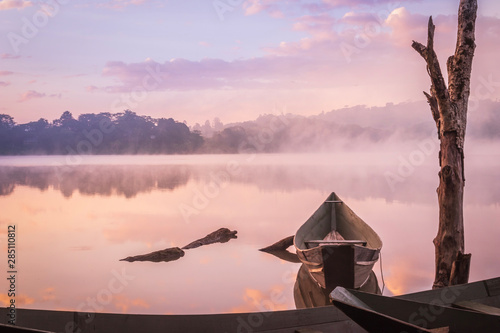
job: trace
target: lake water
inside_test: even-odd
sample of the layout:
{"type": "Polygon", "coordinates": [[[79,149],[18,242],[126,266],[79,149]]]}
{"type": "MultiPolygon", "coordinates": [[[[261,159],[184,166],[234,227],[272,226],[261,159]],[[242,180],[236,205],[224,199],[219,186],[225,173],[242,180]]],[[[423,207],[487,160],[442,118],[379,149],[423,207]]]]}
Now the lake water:
{"type": "MultiPolygon", "coordinates": [[[[346,204],[377,231],[383,241],[382,265],[386,296],[431,288],[434,275],[434,249],[432,240],[437,231],[437,158],[432,154],[422,153],[416,148],[406,153],[360,153],[245,155],[171,156],[0,157],[0,225],[4,272],[7,272],[7,227],[16,225],[17,259],[16,300],[18,307],[28,308],[128,313],[177,314],[239,312],[295,308],[293,288],[300,265],[284,261],[257,250],[294,233],[332,191],[336,192],[346,204]],[[118,261],[123,258],[176,246],[181,247],[222,227],[238,231],[238,238],[222,244],[214,244],[188,250],[180,260],[164,263],[118,261]]],[[[466,251],[472,254],[471,281],[500,276],[499,253],[495,248],[500,236],[500,189],[498,185],[500,155],[470,153],[466,161],[465,219],[466,251]]],[[[2,279],[0,294],[4,306],[9,303],[7,280],[2,279]]],[[[376,264],[375,270],[381,285],[380,266],[376,264]]]]}

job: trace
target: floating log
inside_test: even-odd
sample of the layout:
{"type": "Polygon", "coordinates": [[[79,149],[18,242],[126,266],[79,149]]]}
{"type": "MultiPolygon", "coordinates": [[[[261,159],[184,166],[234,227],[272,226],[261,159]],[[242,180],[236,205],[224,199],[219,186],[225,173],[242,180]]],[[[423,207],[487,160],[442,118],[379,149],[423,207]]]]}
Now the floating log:
{"type": "Polygon", "coordinates": [[[200,239],[194,241],[183,247],[182,249],[191,249],[199,247],[205,245],[216,243],[225,243],[232,239],[237,238],[236,231],[232,231],[227,228],[221,228],[217,230],[200,239]]]}
{"type": "Polygon", "coordinates": [[[119,260],[122,261],[126,261],[130,262],[139,261],[162,262],[167,262],[174,261],[184,256],[185,252],[181,249],[177,247],[172,247],[174,248],[169,248],[162,250],[157,251],[147,254],[132,256],[119,260]]]}

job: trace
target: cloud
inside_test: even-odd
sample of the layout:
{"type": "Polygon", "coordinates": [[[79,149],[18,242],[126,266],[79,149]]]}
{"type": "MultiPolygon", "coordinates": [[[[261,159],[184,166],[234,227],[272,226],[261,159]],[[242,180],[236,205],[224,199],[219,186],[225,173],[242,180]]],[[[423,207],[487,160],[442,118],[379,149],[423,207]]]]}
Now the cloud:
{"type": "Polygon", "coordinates": [[[347,24],[354,25],[363,25],[370,24],[374,22],[377,22],[378,18],[375,14],[366,12],[356,12],[350,11],[352,12],[347,12],[342,18],[340,21],[347,24]]]}
{"type": "Polygon", "coordinates": [[[144,300],[139,298],[133,299],[131,299],[121,294],[117,294],[113,296],[113,304],[115,308],[119,310],[123,313],[128,313],[130,308],[150,308],[150,305],[144,300]]]}
{"type": "Polygon", "coordinates": [[[88,74],[79,73],[81,74],[75,74],[64,76],[64,78],[74,78],[86,76],[88,74]]]}
{"type": "Polygon", "coordinates": [[[387,275],[385,279],[385,284],[388,290],[394,295],[399,295],[407,293],[411,291],[420,289],[423,286],[429,285],[432,280],[433,276],[432,272],[427,271],[425,268],[414,265],[410,265],[408,261],[400,257],[399,260],[393,262],[398,264],[386,267],[387,275]]]}
{"type": "Polygon", "coordinates": [[[41,299],[42,302],[47,302],[56,300],[55,289],[54,287],[48,287],[40,291],[41,299]]]}
{"type": "Polygon", "coordinates": [[[256,14],[262,11],[265,7],[260,0],[249,0],[244,2],[243,7],[245,10],[245,15],[251,15],[256,14]]]}
{"type": "MultiPolygon", "coordinates": [[[[258,94],[270,100],[279,98],[283,91],[296,96],[310,96],[307,91],[324,91],[319,95],[322,102],[308,101],[306,107],[317,108],[320,102],[328,108],[336,105],[357,105],[360,100],[371,105],[382,105],[388,102],[414,101],[423,99],[421,91],[428,88],[429,83],[425,71],[425,65],[411,47],[411,40],[426,42],[428,16],[411,12],[406,8],[400,7],[381,12],[351,11],[338,18],[331,12],[303,15],[290,19],[293,30],[300,32],[301,39],[284,42],[263,49],[265,54],[259,57],[228,60],[208,58],[196,61],[181,58],[163,62],[156,62],[150,59],[142,62],[128,63],[121,61],[109,61],[101,73],[117,82],[102,89],[112,93],[141,91],[175,91],[190,92],[218,90],[218,94],[258,94]]],[[[477,49],[473,74],[487,78],[491,72],[495,83],[500,80],[500,71],[492,66],[498,54],[496,46],[500,30],[500,19],[493,17],[479,17],[477,25],[477,49]]],[[[436,16],[436,49],[444,71],[447,56],[453,54],[456,37],[456,14],[436,16]]],[[[261,2],[260,5],[274,5],[274,2],[261,2]]],[[[496,91],[490,98],[498,97],[500,93],[496,91]]]]}
{"type": "Polygon", "coordinates": [[[44,93],[40,93],[36,91],[32,90],[30,90],[22,94],[18,100],[18,102],[24,102],[32,99],[45,97],[47,95],[44,93]]]}
{"type": "Polygon", "coordinates": [[[106,87],[109,92],[130,92],[145,87],[153,87],[147,90],[176,90],[217,89],[247,88],[251,89],[276,84],[286,76],[292,77],[291,73],[287,74],[290,68],[300,68],[295,60],[290,58],[282,59],[273,56],[261,58],[255,58],[244,60],[227,61],[219,59],[204,59],[200,61],[194,61],[183,59],[175,59],[162,63],[151,61],[128,64],[118,61],[108,62],[103,71],[103,75],[118,78],[123,85],[106,87]]]}
{"type": "Polygon", "coordinates": [[[4,0],[0,1],[0,10],[20,9],[22,9],[28,7],[33,6],[33,2],[32,1],[20,0],[4,0]]]}
{"type": "Polygon", "coordinates": [[[18,59],[22,57],[19,55],[15,55],[8,53],[3,53],[1,54],[0,55],[0,59],[18,59]]]}
{"type": "Polygon", "coordinates": [[[94,92],[99,90],[100,89],[96,86],[92,85],[88,86],[86,86],[85,89],[87,92],[94,92]]]}
{"type": "Polygon", "coordinates": [[[4,76],[11,75],[15,72],[9,71],[0,71],[0,76],[4,76]]]}
{"type": "MultiPolygon", "coordinates": [[[[246,15],[254,15],[263,12],[268,12],[271,16],[280,18],[286,15],[283,13],[293,14],[300,12],[308,12],[314,14],[323,14],[327,12],[331,12],[340,7],[344,7],[356,9],[365,8],[373,8],[376,6],[383,7],[383,5],[391,6],[395,2],[392,0],[291,0],[286,2],[278,0],[247,0],[242,4],[246,15]]],[[[402,0],[397,3],[400,4],[411,0],[402,0]]]]}
{"type": "Polygon", "coordinates": [[[0,87],[5,87],[11,84],[9,83],[11,82],[0,81],[0,87]]]}
{"type": "Polygon", "coordinates": [[[145,3],[149,2],[149,0],[114,0],[110,1],[105,4],[100,4],[99,7],[109,8],[114,9],[122,9],[128,6],[133,5],[141,5],[145,3]]]}
{"type": "MultiPolygon", "coordinates": [[[[17,292],[16,295],[16,306],[21,305],[26,305],[33,304],[36,300],[32,298],[23,294],[17,295],[17,292]]],[[[2,304],[6,307],[10,305],[10,301],[11,297],[10,297],[6,294],[0,294],[0,304],[2,304]]]]}
{"type": "Polygon", "coordinates": [[[257,14],[263,11],[267,12],[272,16],[278,18],[283,18],[285,15],[282,10],[278,7],[280,3],[278,0],[246,0],[243,4],[245,15],[252,15],[257,14]]]}
{"type": "Polygon", "coordinates": [[[198,44],[205,47],[209,47],[210,45],[211,44],[205,41],[200,41],[198,44]]]}
{"type": "MultiPolygon", "coordinates": [[[[351,7],[349,8],[364,6],[374,6],[376,5],[391,4],[395,2],[392,0],[322,0],[322,2],[326,5],[331,8],[346,7],[351,7]]],[[[407,2],[410,2],[410,0],[401,0],[397,3],[407,2]]]]}
{"type": "Polygon", "coordinates": [[[281,285],[271,287],[273,288],[265,292],[254,289],[246,288],[242,298],[243,303],[231,309],[230,312],[235,313],[263,311],[273,311],[288,310],[288,303],[289,299],[284,295],[285,286],[281,285]]]}

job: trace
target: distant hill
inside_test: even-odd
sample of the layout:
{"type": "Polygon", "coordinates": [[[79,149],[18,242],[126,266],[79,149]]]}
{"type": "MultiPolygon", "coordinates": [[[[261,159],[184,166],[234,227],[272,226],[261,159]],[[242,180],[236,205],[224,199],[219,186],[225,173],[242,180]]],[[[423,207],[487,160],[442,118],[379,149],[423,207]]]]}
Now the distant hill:
{"type": "MultiPolygon", "coordinates": [[[[436,126],[431,116],[429,107],[425,101],[411,103],[389,104],[383,107],[374,107],[358,106],[340,109],[308,117],[289,114],[285,115],[261,115],[255,120],[223,125],[218,118],[215,123],[219,131],[207,121],[203,127],[209,134],[205,139],[205,144],[203,148],[206,152],[231,153],[246,151],[269,152],[281,152],[324,151],[334,149],[350,149],[367,147],[374,144],[378,145],[423,140],[436,137],[436,126]]],[[[500,140],[500,102],[490,101],[482,101],[474,104],[468,115],[467,134],[466,140],[500,140]]]]}
{"type": "MultiPolygon", "coordinates": [[[[408,103],[388,104],[383,107],[358,106],[340,109],[308,117],[290,114],[272,115],[261,115],[255,120],[224,125],[218,117],[211,123],[207,120],[203,126],[197,124],[190,129],[187,125],[170,118],[154,118],[147,116],[140,116],[129,110],[119,113],[82,114],[76,120],[68,110],[51,122],[43,118],[26,124],[16,124],[13,118],[4,114],[0,116],[0,155],[59,154],[153,154],[239,153],[318,152],[339,149],[370,149],[388,144],[403,144],[407,142],[436,138],[436,128],[426,101],[408,103]]],[[[492,141],[500,139],[500,102],[494,101],[475,102],[469,111],[466,141],[492,141]]]]}

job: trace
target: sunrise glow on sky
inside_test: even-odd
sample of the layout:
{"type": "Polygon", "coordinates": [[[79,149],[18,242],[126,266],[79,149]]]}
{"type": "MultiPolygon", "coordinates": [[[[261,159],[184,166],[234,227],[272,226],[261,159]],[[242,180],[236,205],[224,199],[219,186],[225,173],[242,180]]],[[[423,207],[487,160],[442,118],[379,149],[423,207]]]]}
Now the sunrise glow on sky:
{"type": "MultiPolygon", "coordinates": [[[[218,116],[224,123],[254,119],[260,114],[273,113],[317,114],[346,106],[365,105],[371,106],[421,100],[429,85],[424,62],[411,47],[412,39],[425,43],[428,16],[432,14],[436,27],[436,46],[443,70],[446,58],[453,53],[456,39],[458,0],[389,1],[385,0],[217,0],[165,1],[143,0],[78,1],[58,0],[35,1],[21,0],[1,0],[0,5],[0,113],[12,115],[18,124],[45,118],[52,122],[68,109],[75,117],[82,113],[117,112],[130,109],[141,115],[172,118],[192,125],[218,116]]],[[[500,68],[497,64],[500,33],[500,2],[493,0],[480,0],[476,31],[477,50],[474,60],[471,93],[472,98],[496,100],[500,95],[500,68]]]]}

